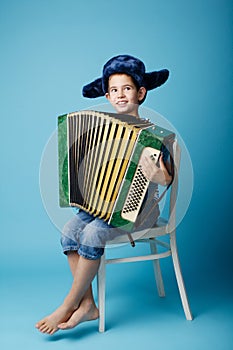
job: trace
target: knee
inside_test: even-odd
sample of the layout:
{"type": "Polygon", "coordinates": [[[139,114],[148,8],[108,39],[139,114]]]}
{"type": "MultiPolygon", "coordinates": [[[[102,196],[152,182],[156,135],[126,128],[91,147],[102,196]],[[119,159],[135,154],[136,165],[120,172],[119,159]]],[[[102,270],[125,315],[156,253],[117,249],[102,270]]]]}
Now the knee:
{"type": "Polygon", "coordinates": [[[73,218],[65,224],[63,228],[60,240],[61,245],[64,253],[67,254],[67,252],[72,251],[77,251],[79,247],[79,236],[78,231],[79,231],[77,227],[75,218],[73,218]]]}
{"type": "Polygon", "coordinates": [[[62,236],[65,237],[71,238],[73,240],[78,240],[79,233],[82,228],[81,225],[79,218],[77,216],[73,216],[64,226],[62,232],[62,236]]]}
{"type": "Polygon", "coordinates": [[[63,226],[62,230],[61,235],[62,233],[62,238],[61,239],[64,237],[66,237],[68,232],[70,231],[69,227],[68,222],[63,226]]]}
{"type": "Polygon", "coordinates": [[[87,246],[94,247],[98,247],[102,248],[105,247],[106,241],[106,237],[107,235],[104,228],[102,227],[97,227],[93,224],[90,224],[85,227],[85,228],[80,234],[80,244],[87,246]]]}

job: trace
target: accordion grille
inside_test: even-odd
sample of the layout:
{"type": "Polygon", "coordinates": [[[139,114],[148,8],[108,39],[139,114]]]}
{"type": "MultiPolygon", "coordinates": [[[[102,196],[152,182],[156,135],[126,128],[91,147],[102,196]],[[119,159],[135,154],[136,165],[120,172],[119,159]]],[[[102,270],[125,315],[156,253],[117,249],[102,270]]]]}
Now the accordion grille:
{"type": "Polygon", "coordinates": [[[69,165],[70,199],[71,206],[77,206],[87,211],[91,214],[99,217],[107,221],[110,216],[133,150],[138,133],[138,128],[134,125],[130,125],[122,121],[110,118],[103,113],[98,112],[94,113],[85,111],[68,115],[67,121],[68,125],[68,142],[69,152],[68,161],[69,165]]]}

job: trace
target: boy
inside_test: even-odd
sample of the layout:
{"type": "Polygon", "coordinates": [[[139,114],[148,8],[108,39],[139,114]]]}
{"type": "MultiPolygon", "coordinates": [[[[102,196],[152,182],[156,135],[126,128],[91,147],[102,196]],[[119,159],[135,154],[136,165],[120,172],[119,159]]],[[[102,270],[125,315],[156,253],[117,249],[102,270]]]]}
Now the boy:
{"type": "MultiPolygon", "coordinates": [[[[61,306],[57,308],[54,312],[37,323],[36,326],[40,332],[52,335],[59,329],[69,329],[74,327],[84,321],[93,320],[98,318],[98,310],[95,304],[93,296],[91,283],[98,271],[101,255],[103,254],[106,241],[111,240],[116,233],[115,229],[100,219],[96,218],[81,210],[65,225],[61,241],[64,253],[67,255],[70,267],[73,277],[73,283],[69,292],[61,306]]],[[[144,63],[137,58],[127,55],[120,55],[110,59],[103,67],[103,73],[101,78],[97,79],[83,88],[83,96],[90,98],[105,96],[116,110],[117,113],[126,114],[139,118],[138,109],[140,104],[145,100],[147,92],[165,83],[168,77],[168,71],[164,70],[146,73],[144,63]]],[[[165,155],[160,157],[159,166],[156,166],[150,157],[145,156],[142,163],[142,170],[145,177],[152,182],[158,184],[165,186],[171,182],[172,178],[169,172],[169,165],[165,155]]]]}

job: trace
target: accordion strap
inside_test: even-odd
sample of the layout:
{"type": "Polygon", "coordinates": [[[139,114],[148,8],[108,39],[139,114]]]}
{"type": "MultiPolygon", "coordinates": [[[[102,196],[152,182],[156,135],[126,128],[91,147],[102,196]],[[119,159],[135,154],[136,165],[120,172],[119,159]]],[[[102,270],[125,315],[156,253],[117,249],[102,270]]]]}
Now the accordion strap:
{"type": "Polygon", "coordinates": [[[128,238],[132,247],[135,247],[135,242],[131,234],[130,233],[126,234],[128,235],[128,238]]]}

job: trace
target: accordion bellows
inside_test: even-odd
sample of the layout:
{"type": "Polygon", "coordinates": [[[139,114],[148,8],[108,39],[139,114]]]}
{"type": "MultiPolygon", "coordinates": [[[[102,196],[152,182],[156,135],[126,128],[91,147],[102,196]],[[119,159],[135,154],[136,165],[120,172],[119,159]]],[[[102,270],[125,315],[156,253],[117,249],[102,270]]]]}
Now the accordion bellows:
{"type": "Polygon", "coordinates": [[[59,169],[59,198],[61,207],[73,206],[84,210],[90,214],[99,217],[115,227],[120,227],[126,230],[131,230],[139,212],[145,196],[149,181],[142,175],[140,161],[142,154],[146,152],[157,162],[163,145],[165,146],[174,140],[174,133],[155,125],[149,121],[128,115],[91,111],[72,112],[58,117],[58,147],[59,169]]]}

